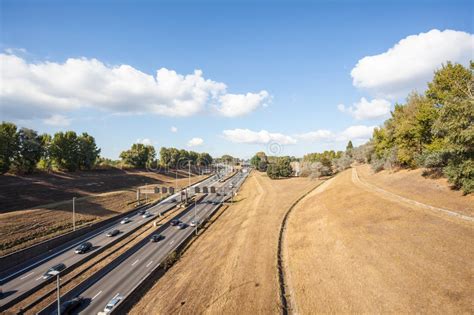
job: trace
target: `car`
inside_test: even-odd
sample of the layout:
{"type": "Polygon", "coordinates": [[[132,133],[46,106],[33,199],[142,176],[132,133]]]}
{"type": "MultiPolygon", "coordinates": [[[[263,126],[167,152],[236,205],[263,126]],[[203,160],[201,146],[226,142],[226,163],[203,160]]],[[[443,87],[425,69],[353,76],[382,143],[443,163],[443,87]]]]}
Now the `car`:
{"type": "Polygon", "coordinates": [[[85,253],[91,249],[93,248],[92,243],[88,242],[85,242],[81,244],[75,249],[75,253],[77,254],[81,254],[85,253]]]}
{"type": "Polygon", "coordinates": [[[213,205],[218,205],[220,203],[217,201],[213,201],[213,205]]]}
{"type": "Polygon", "coordinates": [[[116,305],[122,300],[122,297],[118,294],[108,302],[103,311],[107,314],[111,312],[116,305]]]}
{"type": "Polygon", "coordinates": [[[176,198],[172,198],[170,201],[173,203],[177,201],[177,199],[176,198]]]}
{"type": "Polygon", "coordinates": [[[182,222],[178,224],[177,227],[177,228],[181,230],[181,229],[185,229],[187,226],[187,224],[183,222],[182,222]]]}
{"type": "Polygon", "coordinates": [[[147,218],[152,216],[152,214],[150,212],[146,211],[142,216],[142,218],[147,218]]]}
{"type": "Polygon", "coordinates": [[[190,226],[193,227],[194,227],[200,224],[200,222],[198,221],[193,221],[195,220],[191,221],[190,226]]]}
{"type": "MultiPolygon", "coordinates": [[[[77,297],[70,300],[63,302],[60,307],[60,314],[72,314],[76,312],[72,312],[80,307],[84,301],[85,300],[81,297],[77,297]]],[[[51,315],[55,315],[59,313],[56,307],[55,309],[51,314],[51,315]]]]}
{"type": "Polygon", "coordinates": [[[163,237],[165,236],[163,236],[159,234],[153,234],[150,239],[151,242],[157,242],[165,238],[163,237]]]}
{"type": "Polygon", "coordinates": [[[106,236],[108,237],[112,237],[118,235],[120,232],[120,230],[116,229],[112,230],[111,230],[107,232],[106,236]]]}
{"type": "Polygon", "coordinates": [[[170,221],[170,225],[172,226],[176,226],[180,224],[180,221],[176,219],[174,219],[170,221]]]}
{"type": "Polygon", "coordinates": [[[43,274],[42,278],[44,279],[48,279],[54,276],[59,272],[65,269],[66,269],[66,265],[62,263],[58,263],[60,264],[55,265],[50,268],[43,274]]]}
{"type": "Polygon", "coordinates": [[[130,218],[126,217],[124,218],[120,221],[120,224],[126,224],[130,222],[131,221],[130,218]]]}
{"type": "Polygon", "coordinates": [[[138,214],[141,215],[142,215],[147,212],[146,211],[145,209],[140,209],[139,211],[138,209],[138,214]]]}

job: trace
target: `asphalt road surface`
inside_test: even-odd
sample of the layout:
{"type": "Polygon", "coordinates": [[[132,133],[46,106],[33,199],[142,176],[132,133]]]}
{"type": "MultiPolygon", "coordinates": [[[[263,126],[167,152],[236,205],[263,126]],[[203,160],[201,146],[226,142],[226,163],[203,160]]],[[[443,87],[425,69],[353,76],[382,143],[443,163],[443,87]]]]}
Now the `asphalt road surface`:
{"type": "MultiPolygon", "coordinates": [[[[33,260],[27,267],[17,271],[2,279],[0,281],[3,294],[0,301],[0,309],[9,302],[22,294],[39,287],[41,283],[45,281],[42,276],[49,268],[59,263],[64,263],[67,267],[80,261],[86,261],[93,252],[113,241],[115,238],[120,237],[137,227],[156,219],[159,214],[168,210],[176,206],[179,201],[179,192],[162,201],[148,210],[153,216],[148,218],[144,218],[136,212],[129,216],[131,222],[124,224],[120,224],[120,218],[111,226],[104,227],[97,230],[97,233],[93,234],[91,238],[77,242],[65,249],[59,251],[53,252],[47,257],[40,260],[33,260]],[[87,240],[93,244],[93,249],[84,254],[77,254],[73,251],[76,247],[87,240]],[[110,237],[105,236],[108,230],[119,229],[121,232],[118,236],[110,237]],[[171,201],[176,198],[176,201],[171,201]]],[[[213,176],[208,179],[200,183],[192,186],[209,186],[217,182],[216,176],[213,176]]],[[[191,189],[188,195],[193,195],[195,190],[191,189]]]]}
{"type": "MultiPolygon", "coordinates": [[[[158,242],[147,242],[102,278],[95,283],[79,295],[89,302],[81,308],[80,314],[96,314],[103,311],[108,302],[113,298],[118,296],[125,297],[150,274],[151,271],[159,264],[185,239],[193,232],[195,228],[190,226],[191,221],[196,220],[201,222],[210,216],[213,211],[219,206],[213,203],[215,202],[219,203],[230,196],[230,189],[226,189],[229,194],[219,196],[212,194],[206,195],[196,206],[196,210],[192,206],[186,213],[178,215],[180,220],[189,226],[181,230],[175,226],[165,225],[156,230],[165,238],[158,242]]],[[[215,187],[225,186],[229,188],[230,184],[233,184],[234,189],[238,188],[243,182],[248,174],[240,173],[225,183],[217,183],[215,187]]]]}

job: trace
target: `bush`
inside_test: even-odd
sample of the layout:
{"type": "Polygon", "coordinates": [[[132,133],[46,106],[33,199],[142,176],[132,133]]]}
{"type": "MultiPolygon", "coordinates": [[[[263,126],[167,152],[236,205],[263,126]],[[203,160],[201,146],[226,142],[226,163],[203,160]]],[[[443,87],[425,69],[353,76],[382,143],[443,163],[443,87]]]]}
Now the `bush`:
{"type": "Polygon", "coordinates": [[[458,161],[450,161],[447,166],[443,170],[443,172],[448,179],[449,182],[457,189],[463,189],[464,194],[468,194],[474,192],[474,160],[470,159],[459,163],[458,161]]]}
{"type": "Polygon", "coordinates": [[[386,163],[387,162],[383,159],[376,159],[374,155],[371,159],[371,168],[372,168],[374,172],[378,172],[383,170],[386,163]]]}

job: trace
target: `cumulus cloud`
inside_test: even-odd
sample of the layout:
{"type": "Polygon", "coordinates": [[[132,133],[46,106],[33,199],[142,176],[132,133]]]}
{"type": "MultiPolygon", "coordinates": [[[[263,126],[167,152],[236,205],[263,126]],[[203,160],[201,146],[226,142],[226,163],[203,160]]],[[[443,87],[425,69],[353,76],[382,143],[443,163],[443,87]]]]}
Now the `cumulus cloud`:
{"type": "Polygon", "coordinates": [[[230,141],[235,143],[256,144],[266,144],[274,142],[284,145],[296,143],[296,139],[290,136],[284,135],[280,133],[272,133],[265,130],[258,131],[254,131],[247,129],[235,129],[231,130],[224,130],[223,133],[224,138],[230,141]]]}
{"type": "Polygon", "coordinates": [[[152,145],[152,141],[151,140],[147,138],[141,139],[139,139],[141,138],[137,139],[136,143],[144,144],[145,145],[152,145]]]}
{"type": "Polygon", "coordinates": [[[352,106],[346,108],[343,104],[339,104],[337,107],[340,112],[348,113],[358,120],[371,119],[375,119],[384,117],[390,113],[391,106],[390,102],[384,99],[374,99],[370,101],[363,97],[356,103],[352,106]]]}
{"type": "Polygon", "coordinates": [[[60,127],[69,126],[71,122],[71,119],[70,119],[65,116],[57,114],[53,115],[51,115],[51,116],[45,119],[43,119],[43,123],[47,125],[60,127]]]}
{"type": "Polygon", "coordinates": [[[354,125],[356,126],[351,126],[347,128],[341,132],[336,136],[336,141],[340,141],[357,140],[355,139],[364,140],[368,140],[372,135],[373,131],[376,126],[354,125]]]}
{"type": "Polygon", "coordinates": [[[296,135],[296,137],[303,140],[312,141],[324,141],[333,139],[335,137],[334,133],[328,130],[318,130],[314,131],[309,132],[296,135]]]}
{"type": "Polygon", "coordinates": [[[256,94],[249,93],[244,95],[227,93],[227,86],[223,83],[204,78],[201,70],[195,70],[193,74],[182,75],[165,68],[157,70],[155,76],[147,74],[128,65],[109,66],[96,59],[78,58],[71,58],[62,63],[50,62],[30,63],[15,54],[0,54],[0,100],[3,114],[11,118],[27,119],[32,118],[44,118],[47,112],[61,113],[82,108],[93,108],[123,114],[131,114],[150,113],[169,116],[190,116],[202,111],[212,104],[218,107],[223,115],[232,116],[232,110],[239,114],[247,113],[264,103],[268,97],[266,90],[256,94]]]}
{"type": "Polygon", "coordinates": [[[171,132],[175,133],[178,132],[178,128],[174,126],[173,126],[170,128],[171,132]]]}
{"type": "Polygon", "coordinates": [[[222,115],[228,117],[233,117],[245,115],[253,111],[261,106],[267,106],[270,96],[268,92],[263,90],[258,93],[236,94],[227,94],[220,96],[220,106],[217,107],[218,112],[222,115]]]}
{"type": "Polygon", "coordinates": [[[201,138],[195,137],[188,141],[188,146],[190,147],[201,146],[204,142],[205,141],[201,138]]]}
{"type": "Polygon", "coordinates": [[[422,91],[426,88],[426,83],[430,81],[434,71],[447,61],[458,62],[467,66],[474,50],[474,35],[460,31],[449,30],[441,31],[434,29],[428,32],[409,36],[401,40],[391,48],[385,52],[377,55],[367,56],[359,60],[351,72],[354,86],[371,91],[377,95],[389,98],[404,96],[414,89],[422,91]]]}

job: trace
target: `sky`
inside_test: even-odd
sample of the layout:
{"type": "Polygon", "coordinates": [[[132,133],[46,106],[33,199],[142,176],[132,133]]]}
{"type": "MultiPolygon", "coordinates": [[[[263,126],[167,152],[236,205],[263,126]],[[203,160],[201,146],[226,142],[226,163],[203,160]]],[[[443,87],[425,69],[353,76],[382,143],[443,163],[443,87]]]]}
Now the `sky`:
{"type": "Polygon", "coordinates": [[[161,147],[177,147],[218,156],[226,154],[247,159],[259,150],[271,155],[291,155],[300,157],[307,153],[330,149],[343,150],[349,140],[360,145],[369,139],[374,128],[384,122],[397,102],[402,103],[411,91],[423,92],[435,70],[448,60],[466,65],[474,58],[474,4],[470,1],[158,1],[12,1],[0,0],[0,120],[14,122],[19,126],[49,133],[68,130],[94,135],[103,157],[115,159],[133,143],[139,142],[161,147]]]}

